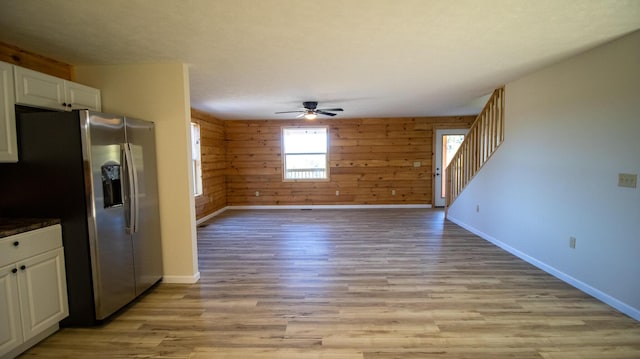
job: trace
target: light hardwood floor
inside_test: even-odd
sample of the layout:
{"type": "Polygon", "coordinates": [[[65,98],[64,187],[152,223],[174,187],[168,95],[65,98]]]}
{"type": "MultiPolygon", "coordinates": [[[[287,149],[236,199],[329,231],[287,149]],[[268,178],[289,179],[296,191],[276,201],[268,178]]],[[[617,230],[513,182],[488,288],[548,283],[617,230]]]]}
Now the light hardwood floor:
{"type": "Polygon", "coordinates": [[[500,358],[640,358],[640,323],[443,219],[443,211],[419,209],[299,210],[227,211],[198,230],[201,281],[194,285],[161,284],[111,321],[99,328],[63,329],[26,353],[23,357],[122,358],[283,358],[287,359],[500,358]]]}

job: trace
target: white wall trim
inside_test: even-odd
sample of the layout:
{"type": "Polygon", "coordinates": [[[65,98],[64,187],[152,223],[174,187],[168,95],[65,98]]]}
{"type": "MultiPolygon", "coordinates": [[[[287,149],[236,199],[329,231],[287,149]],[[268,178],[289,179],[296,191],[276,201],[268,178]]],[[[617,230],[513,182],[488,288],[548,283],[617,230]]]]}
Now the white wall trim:
{"type": "Polygon", "coordinates": [[[216,211],[201,218],[196,220],[196,225],[199,225],[209,220],[222,213],[226,211],[229,207],[224,207],[216,211]]]}
{"type": "Polygon", "coordinates": [[[196,220],[196,225],[198,226],[228,210],[238,210],[255,209],[259,210],[276,209],[370,209],[377,208],[375,209],[394,208],[432,208],[432,205],[428,204],[403,204],[399,205],[387,204],[381,205],[266,205],[232,206],[227,206],[196,220]]]}
{"type": "Polygon", "coordinates": [[[394,208],[432,208],[432,205],[428,204],[403,204],[399,205],[387,204],[381,205],[260,205],[238,206],[227,206],[196,220],[196,225],[200,225],[205,222],[219,215],[228,210],[238,210],[255,209],[259,210],[272,209],[370,209],[377,208],[375,209],[394,208]]]}
{"type": "Polygon", "coordinates": [[[402,204],[398,205],[390,204],[382,204],[378,205],[266,205],[244,206],[229,206],[225,208],[233,210],[236,209],[378,209],[401,208],[432,208],[431,204],[402,204]]]}
{"type": "Polygon", "coordinates": [[[162,279],[163,284],[164,283],[179,284],[193,284],[198,282],[200,278],[200,272],[196,272],[193,276],[172,276],[164,275],[162,279]]]}
{"type": "Polygon", "coordinates": [[[521,259],[552,275],[557,278],[592,296],[636,320],[640,321],[640,309],[635,308],[597,289],[567,274],[532,257],[500,241],[493,237],[466,224],[455,218],[448,216],[447,219],[465,229],[521,259]]]}

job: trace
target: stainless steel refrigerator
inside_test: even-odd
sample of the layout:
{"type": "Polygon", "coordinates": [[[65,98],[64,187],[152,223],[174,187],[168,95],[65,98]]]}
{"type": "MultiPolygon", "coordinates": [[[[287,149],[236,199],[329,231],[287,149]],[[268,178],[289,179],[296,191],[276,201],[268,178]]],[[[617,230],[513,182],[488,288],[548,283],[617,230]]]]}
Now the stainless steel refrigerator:
{"type": "Polygon", "coordinates": [[[120,116],[87,111],[59,112],[30,112],[34,109],[16,107],[19,156],[18,163],[0,165],[0,216],[52,217],[61,219],[66,268],[70,316],[61,324],[71,326],[95,325],[133,300],[160,280],[162,275],[162,258],[160,237],[154,123],[120,116]]]}

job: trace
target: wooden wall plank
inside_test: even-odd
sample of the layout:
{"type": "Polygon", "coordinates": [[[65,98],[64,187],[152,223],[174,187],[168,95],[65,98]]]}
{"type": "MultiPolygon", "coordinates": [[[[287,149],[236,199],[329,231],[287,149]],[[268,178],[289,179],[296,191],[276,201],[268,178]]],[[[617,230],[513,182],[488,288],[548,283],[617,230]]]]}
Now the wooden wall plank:
{"type": "Polygon", "coordinates": [[[373,204],[432,204],[432,182],[433,137],[435,128],[468,128],[476,116],[454,117],[379,118],[318,120],[313,122],[302,120],[240,120],[224,121],[224,136],[226,144],[226,166],[227,205],[373,204]],[[329,126],[329,181],[307,182],[283,182],[282,177],[281,128],[288,126],[329,126]],[[414,162],[420,162],[420,167],[413,167],[414,162]],[[334,195],[338,189],[340,196],[334,195]]]}
{"type": "Polygon", "coordinates": [[[0,42],[0,61],[9,63],[64,79],[68,80],[72,80],[72,66],[68,64],[49,58],[24,50],[12,45],[0,42]]]}
{"type": "Polygon", "coordinates": [[[195,197],[196,214],[196,218],[199,219],[216,211],[226,206],[227,200],[226,175],[227,169],[223,121],[217,119],[212,116],[197,110],[191,108],[191,121],[199,124],[201,133],[201,153],[203,194],[195,197]]]}

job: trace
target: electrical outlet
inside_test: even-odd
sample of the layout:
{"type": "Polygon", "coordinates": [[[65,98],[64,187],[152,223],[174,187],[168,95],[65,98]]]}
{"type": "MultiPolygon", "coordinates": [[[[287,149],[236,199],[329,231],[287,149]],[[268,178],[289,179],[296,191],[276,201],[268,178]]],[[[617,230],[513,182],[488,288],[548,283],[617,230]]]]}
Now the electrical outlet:
{"type": "Polygon", "coordinates": [[[259,197],[260,196],[260,192],[258,191],[256,191],[255,194],[256,197],[259,197]]]}
{"type": "Polygon", "coordinates": [[[637,174],[621,173],[619,173],[618,178],[618,186],[621,187],[636,188],[637,186],[637,174]]]}
{"type": "Polygon", "coordinates": [[[395,196],[396,195],[396,191],[394,188],[391,192],[392,196],[395,196]]]}
{"type": "Polygon", "coordinates": [[[336,190],[335,193],[336,196],[339,196],[340,195],[340,191],[338,190],[336,190]]]}
{"type": "Polygon", "coordinates": [[[576,238],[572,236],[569,239],[569,246],[571,249],[575,249],[576,247],[576,238]]]}
{"type": "Polygon", "coordinates": [[[414,161],[413,163],[413,167],[419,167],[421,166],[421,162],[419,161],[414,161]]]}

